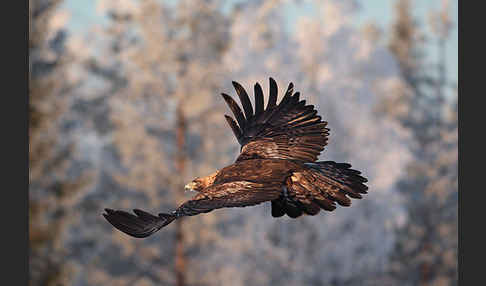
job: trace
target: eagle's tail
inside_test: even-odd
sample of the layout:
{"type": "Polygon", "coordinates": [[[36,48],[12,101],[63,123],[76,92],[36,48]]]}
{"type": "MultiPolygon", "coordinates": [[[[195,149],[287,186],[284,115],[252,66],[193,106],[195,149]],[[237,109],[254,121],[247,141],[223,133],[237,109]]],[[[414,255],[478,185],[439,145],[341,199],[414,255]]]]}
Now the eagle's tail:
{"type": "Polygon", "coordinates": [[[105,209],[106,213],[102,213],[107,221],[119,230],[131,236],[138,238],[142,238],[147,237],[161,229],[163,227],[167,225],[178,217],[174,214],[166,214],[162,213],[156,216],[144,211],[136,209],[132,210],[136,215],[120,210],[105,209]]]}
{"type": "Polygon", "coordinates": [[[346,207],[350,205],[350,201],[345,195],[352,197],[350,198],[360,199],[362,194],[366,194],[368,187],[364,184],[368,180],[361,176],[359,171],[352,169],[350,164],[344,163],[338,163],[331,161],[319,161],[321,162],[304,163],[315,178],[324,178],[324,180],[317,180],[312,183],[312,187],[321,192],[323,196],[316,197],[312,198],[311,192],[309,192],[310,197],[305,200],[301,200],[297,197],[294,188],[299,186],[288,185],[288,189],[277,199],[272,201],[272,217],[280,217],[286,214],[292,218],[300,217],[303,214],[316,215],[321,208],[330,212],[336,208],[335,202],[346,207]],[[337,192],[326,192],[327,189],[337,190],[337,192]]]}
{"type": "Polygon", "coordinates": [[[318,161],[320,162],[309,163],[305,163],[305,165],[317,171],[321,174],[335,182],[335,187],[341,189],[347,195],[353,198],[360,199],[362,194],[367,194],[368,187],[364,185],[368,180],[361,175],[361,172],[353,169],[351,169],[351,164],[345,163],[337,163],[333,161],[318,161]],[[348,187],[343,189],[343,186],[348,187]]]}

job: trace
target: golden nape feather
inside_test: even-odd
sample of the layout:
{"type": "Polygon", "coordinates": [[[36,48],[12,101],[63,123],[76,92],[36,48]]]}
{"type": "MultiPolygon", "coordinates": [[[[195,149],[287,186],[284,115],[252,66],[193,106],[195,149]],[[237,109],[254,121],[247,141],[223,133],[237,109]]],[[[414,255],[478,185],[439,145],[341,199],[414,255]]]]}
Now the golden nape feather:
{"type": "Polygon", "coordinates": [[[332,211],[338,206],[351,206],[351,198],[360,199],[367,193],[366,178],[362,177],[360,172],[351,168],[350,164],[316,160],[327,143],[329,132],[326,121],[322,121],[313,105],[308,105],[305,100],[300,100],[300,92],[293,93],[294,84],[290,83],[282,99],[277,105],[278,91],[276,82],[270,77],[269,96],[265,109],[263,91],[257,82],[254,87],[254,109],[246,91],[238,82],[232,82],[241,103],[242,109],[231,96],[223,93],[223,98],[228,105],[234,116],[224,115],[241,148],[241,152],[234,163],[208,176],[196,179],[186,185],[186,189],[198,192],[196,196],[180,205],[177,209],[169,213],[161,213],[157,216],[138,209],[134,210],[134,214],[119,210],[107,209],[103,216],[117,229],[131,236],[140,238],[149,236],[180,217],[192,216],[222,208],[251,206],[266,202],[271,202],[271,216],[276,217],[287,215],[293,219],[304,215],[317,215],[321,210],[332,211]]]}

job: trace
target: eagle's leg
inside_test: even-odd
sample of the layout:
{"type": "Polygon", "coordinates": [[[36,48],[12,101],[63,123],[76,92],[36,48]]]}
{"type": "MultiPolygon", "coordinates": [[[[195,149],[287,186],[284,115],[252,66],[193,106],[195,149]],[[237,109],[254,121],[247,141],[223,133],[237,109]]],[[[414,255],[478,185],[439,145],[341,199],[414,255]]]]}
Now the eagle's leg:
{"type": "Polygon", "coordinates": [[[286,186],[284,185],[282,189],[283,197],[286,199],[290,198],[289,197],[288,190],[286,186]]]}
{"type": "Polygon", "coordinates": [[[272,217],[279,217],[285,214],[292,218],[295,218],[301,216],[303,212],[298,205],[293,199],[286,185],[282,186],[282,192],[281,196],[277,199],[272,201],[272,217]]]}

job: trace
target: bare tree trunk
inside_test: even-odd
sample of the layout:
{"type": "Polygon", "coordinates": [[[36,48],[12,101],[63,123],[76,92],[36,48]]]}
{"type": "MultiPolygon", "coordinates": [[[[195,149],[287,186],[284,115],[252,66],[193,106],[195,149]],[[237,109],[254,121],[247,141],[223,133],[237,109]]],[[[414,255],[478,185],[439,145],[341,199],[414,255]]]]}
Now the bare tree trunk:
{"type": "MultiPolygon", "coordinates": [[[[186,159],[185,152],[185,144],[186,122],[185,116],[182,107],[182,102],[177,107],[176,114],[177,118],[176,127],[177,156],[176,161],[176,169],[178,173],[180,178],[183,178],[182,174],[184,174],[185,168],[186,159]]],[[[176,225],[176,255],[175,260],[176,282],[176,286],[183,286],[185,283],[185,268],[186,262],[184,250],[184,241],[183,224],[183,219],[179,219],[175,221],[176,225]]],[[[182,187],[181,189],[176,191],[176,200],[178,204],[183,198],[182,187]]],[[[179,183],[182,185],[182,182],[179,183]]]]}

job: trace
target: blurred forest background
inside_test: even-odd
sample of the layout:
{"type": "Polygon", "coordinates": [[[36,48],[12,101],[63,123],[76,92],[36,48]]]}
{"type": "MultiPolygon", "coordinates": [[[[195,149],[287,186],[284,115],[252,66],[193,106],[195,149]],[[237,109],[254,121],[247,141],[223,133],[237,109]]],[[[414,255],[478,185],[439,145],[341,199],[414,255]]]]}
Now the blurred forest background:
{"type": "Polygon", "coordinates": [[[450,50],[457,52],[457,2],[433,1],[425,13],[415,13],[421,1],[393,0],[383,17],[358,22],[363,11],[378,6],[374,1],[219,1],[97,0],[93,12],[99,21],[78,22],[84,29],[70,29],[73,12],[63,0],[29,0],[30,116],[29,120],[30,178],[29,197],[30,285],[452,285],[457,285],[458,205],[457,54],[451,59],[450,50]],[[369,194],[349,207],[298,219],[271,218],[269,204],[240,209],[223,209],[183,220],[144,240],[134,239],[115,230],[101,215],[105,207],[120,209],[142,208],[154,213],[170,210],[193,195],[183,191],[183,185],[197,176],[203,176],[233,162],[240,148],[222,115],[229,112],[219,93],[235,94],[230,81],[239,81],[249,92],[258,80],[267,95],[270,76],[276,79],[281,93],[290,81],[330,124],[330,141],[320,159],[351,163],[369,179],[369,194]]]}

